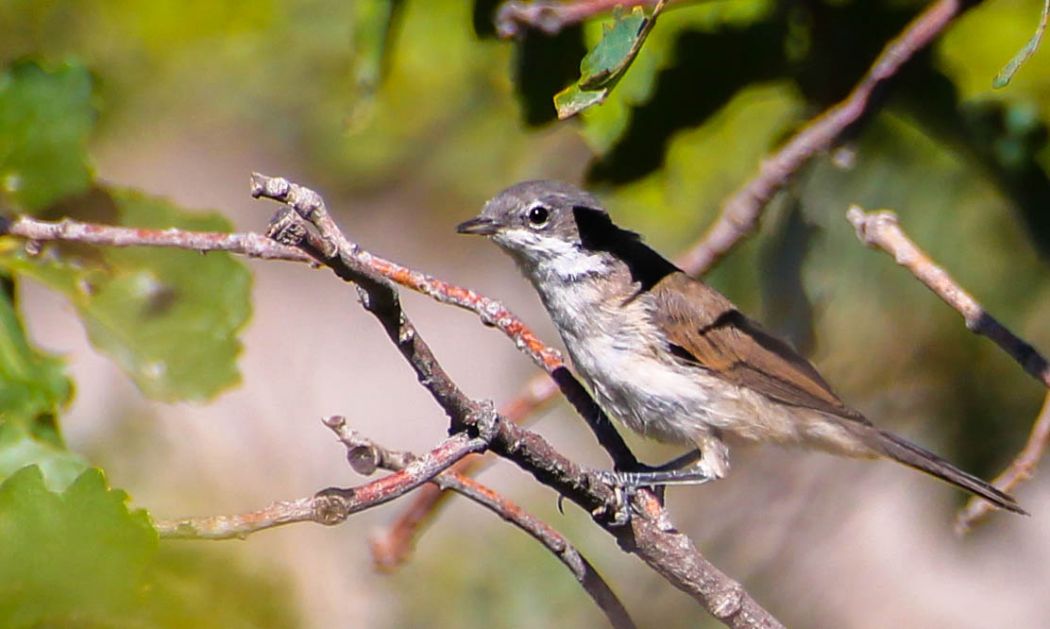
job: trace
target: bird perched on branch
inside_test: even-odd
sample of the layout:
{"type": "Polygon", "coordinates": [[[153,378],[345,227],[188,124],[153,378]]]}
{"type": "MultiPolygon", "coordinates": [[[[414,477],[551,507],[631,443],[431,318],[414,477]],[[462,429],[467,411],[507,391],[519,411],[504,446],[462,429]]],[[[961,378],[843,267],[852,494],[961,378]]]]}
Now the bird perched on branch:
{"type": "Polygon", "coordinates": [[[616,478],[627,487],[704,482],[724,477],[729,470],[728,436],[745,441],[798,445],[845,456],[867,458],[886,457],[937,477],[1013,512],[1024,513],[1014,498],[936,455],[892,433],[879,429],[859,412],[843,403],[808,361],[742,313],[721,293],[688,275],[643,243],[639,235],[616,226],[594,196],[573,186],[555,181],[529,181],[507,188],[487,203],[480,215],[459,225],[458,232],[488,236],[512,257],[535,288],[559,332],[574,365],[605,412],[637,432],[659,440],[694,447],[696,451],[659,468],[620,473],[616,478]]]}

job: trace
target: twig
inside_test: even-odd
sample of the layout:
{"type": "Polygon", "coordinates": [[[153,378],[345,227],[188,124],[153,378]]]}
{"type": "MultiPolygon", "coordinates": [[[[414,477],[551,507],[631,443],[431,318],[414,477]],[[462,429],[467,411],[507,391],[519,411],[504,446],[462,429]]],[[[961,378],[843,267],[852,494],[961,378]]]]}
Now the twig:
{"type": "MultiPolygon", "coordinates": [[[[419,489],[408,498],[409,503],[388,527],[372,535],[370,542],[373,560],[380,569],[389,571],[394,569],[408,559],[416,538],[424,526],[430,522],[441,504],[447,500],[448,494],[431,484],[419,489]]],[[[505,420],[521,423],[533,415],[542,406],[552,401],[558,390],[554,382],[542,373],[529,379],[518,395],[501,407],[500,414],[505,420]]],[[[465,476],[471,475],[483,467],[484,463],[493,461],[491,457],[470,457],[458,463],[450,470],[465,476]]]]}
{"type": "Polygon", "coordinates": [[[568,26],[576,24],[596,15],[608,12],[619,6],[626,9],[637,6],[657,5],[658,0],[577,0],[573,2],[562,2],[542,0],[534,2],[507,1],[497,9],[494,19],[497,33],[503,39],[521,37],[526,29],[535,29],[550,35],[556,34],[568,26]]]}
{"type": "Polygon", "coordinates": [[[778,627],[783,626],[747,594],[741,585],[707,562],[688,538],[675,530],[662,506],[646,490],[637,493],[634,505],[642,512],[625,526],[613,520],[615,500],[612,489],[555,450],[542,437],[501,418],[465,396],[449,378],[400,307],[395,291],[379,274],[356,259],[365,254],[336,228],[318,194],[282,179],[254,175],[252,196],[269,198],[286,204],[295,211],[280,213],[272,224],[271,235],[296,246],[333,270],[340,277],[358,285],[364,307],[376,317],[423,384],[449,416],[454,429],[461,425],[491,431],[490,450],[508,459],[563,496],[590,512],[598,524],[616,537],[622,549],[638,556],[676,587],[690,595],[720,621],[732,627],[778,627]],[[489,421],[482,422],[475,418],[489,414],[489,421]],[[295,220],[300,217],[318,231],[295,220]]]}
{"type": "Polygon", "coordinates": [[[868,113],[873,92],[894,76],[904,64],[942,32],[952,20],[975,3],[961,0],[937,0],[911,21],[897,37],[889,41],[868,71],[846,98],[811,121],[774,154],[763,161],[758,174],[723,203],[717,220],[680,260],[681,267],[695,275],[704,274],[740,241],[756,229],[762,212],[768,203],[813,156],[829,148],[838,136],[868,113]]]}
{"type": "Polygon", "coordinates": [[[956,283],[945,270],[934,263],[901,229],[896,214],[886,211],[865,213],[859,206],[853,206],[848,210],[847,218],[857,231],[858,238],[867,245],[879,248],[892,256],[898,264],[904,267],[946,303],[962,315],[968,329],[976,334],[986,336],[1012,357],[1032,376],[1045,386],[1050,388],[1050,363],[1031,345],[1015,335],[987,312],[973,297],[956,283]]]}
{"type": "MultiPolygon", "coordinates": [[[[450,469],[431,479],[432,484],[443,490],[450,490],[462,495],[486,508],[531,536],[546,548],[565,565],[606,616],[612,626],[617,628],[632,629],[636,626],[622,603],[589,561],[579,553],[563,535],[510,500],[477,481],[450,469]]],[[[382,447],[351,429],[342,416],[325,418],[325,423],[347,448],[347,459],[353,469],[362,475],[369,475],[377,469],[398,471],[415,460],[416,456],[408,452],[390,450],[382,447]]]]}
{"type": "Polygon", "coordinates": [[[289,501],[278,501],[261,510],[233,516],[213,516],[155,521],[154,526],[161,537],[172,539],[207,539],[214,540],[243,538],[252,533],[291,523],[309,521],[327,525],[339,524],[353,514],[390,501],[427,482],[457,461],[471,453],[483,451],[488,445],[485,437],[471,437],[464,433],[458,433],[447,438],[427,454],[419,457],[398,472],[358,487],[346,489],[334,488],[323,490],[313,496],[289,501]]]}
{"type": "MultiPolygon", "coordinates": [[[[1009,493],[1022,482],[1032,477],[1050,441],[1050,393],[1044,400],[1043,406],[1033,425],[1028,438],[1024,446],[1011,463],[993,482],[995,486],[1009,493]]],[[[956,534],[965,535],[977,523],[996,509],[989,501],[971,498],[957,516],[955,527],[956,534]]]]}
{"type": "MultiPolygon", "coordinates": [[[[1050,363],[1031,345],[1015,335],[990,314],[942,268],[932,261],[901,229],[896,214],[886,211],[865,213],[859,206],[852,206],[847,213],[847,219],[855,228],[859,239],[867,245],[881,249],[890,255],[940,298],[963,316],[967,328],[976,334],[986,336],[1019,363],[1025,371],[1046,387],[1050,388],[1050,363]]],[[[993,483],[999,490],[1008,491],[1030,476],[1050,440],[1050,412],[1044,407],[1030,434],[1027,444],[1011,464],[993,483]]],[[[961,533],[966,531],[978,518],[996,508],[980,498],[972,498],[957,520],[956,530],[961,533]]]]}
{"type": "MultiPolygon", "coordinates": [[[[517,347],[548,373],[566,398],[587,421],[600,444],[609,454],[618,469],[628,469],[636,466],[638,462],[609,419],[593,402],[581,383],[568,371],[558,351],[544,344],[522,321],[499,302],[467,289],[365,252],[354,250],[348,254],[359,267],[368,269],[384,278],[430,297],[441,303],[455,306],[475,313],[484,324],[497,328],[511,339],[517,347]]],[[[0,235],[11,234],[33,241],[64,241],[116,247],[149,246],[210,251],[222,251],[266,259],[278,259],[319,264],[300,250],[253,233],[238,233],[198,232],[173,229],[161,230],[130,228],[85,223],[69,220],[50,222],[22,216],[12,221],[0,220],[0,235]]]]}
{"type": "Polygon", "coordinates": [[[282,245],[263,235],[254,233],[236,233],[206,232],[171,229],[160,230],[85,223],[68,219],[54,222],[38,220],[28,216],[19,216],[12,220],[0,216],[0,235],[15,235],[34,242],[62,241],[112,247],[132,247],[141,246],[193,250],[201,252],[222,251],[263,259],[276,259],[312,263],[312,259],[296,248],[282,245]]]}

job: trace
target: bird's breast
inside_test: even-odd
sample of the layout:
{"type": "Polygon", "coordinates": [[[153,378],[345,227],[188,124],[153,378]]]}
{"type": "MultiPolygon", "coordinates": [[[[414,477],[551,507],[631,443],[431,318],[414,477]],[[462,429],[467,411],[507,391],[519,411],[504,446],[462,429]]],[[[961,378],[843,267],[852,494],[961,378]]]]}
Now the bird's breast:
{"type": "Polygon", "coordinates": [[[742,399],[738,388],[723,382],[699,369],[682,365],[669,352],[663,334],[649,316],[650,305],[644,295],[636,299],[602,294],[599,286],[576,285],[573,290],[544,295],[544,302],[562,337],[574,366],[591,389],[599,405],[609,414],[637,432],[662,441],[691,444],[714,429],[724,428],[735,417],[746,411],[746,400],[742,399]]]}

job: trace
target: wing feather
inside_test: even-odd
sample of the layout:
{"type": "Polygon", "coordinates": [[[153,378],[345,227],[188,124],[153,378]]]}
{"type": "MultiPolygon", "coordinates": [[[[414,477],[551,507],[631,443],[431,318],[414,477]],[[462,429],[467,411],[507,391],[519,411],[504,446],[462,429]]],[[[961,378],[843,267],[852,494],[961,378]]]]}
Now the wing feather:
{"type": "Polygon", "coordinates": [[[811,364],[789,345],[762,329],[760,325],[746,317],[725,297],[707,285],[678,271],[667,275],[649,291],[656,303],[652,311],[653,319],[662,330],[677,355],[736,385],[749,388],[781,403],[819,411],[869,424],[860,413],[845,405],[811,364]]]}

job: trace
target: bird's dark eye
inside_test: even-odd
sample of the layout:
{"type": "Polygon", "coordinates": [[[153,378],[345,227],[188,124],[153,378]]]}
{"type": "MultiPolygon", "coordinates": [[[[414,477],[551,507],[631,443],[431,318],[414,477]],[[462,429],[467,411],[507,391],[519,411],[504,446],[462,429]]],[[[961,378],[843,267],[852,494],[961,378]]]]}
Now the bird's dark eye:
{"type": "Polygon", "coordinates": [[[527,217],[530,226],[537,228],[542,227],[548,223],[550,211],[547,208],[541,205],[537,205],[528,210],[527,217]]]}

